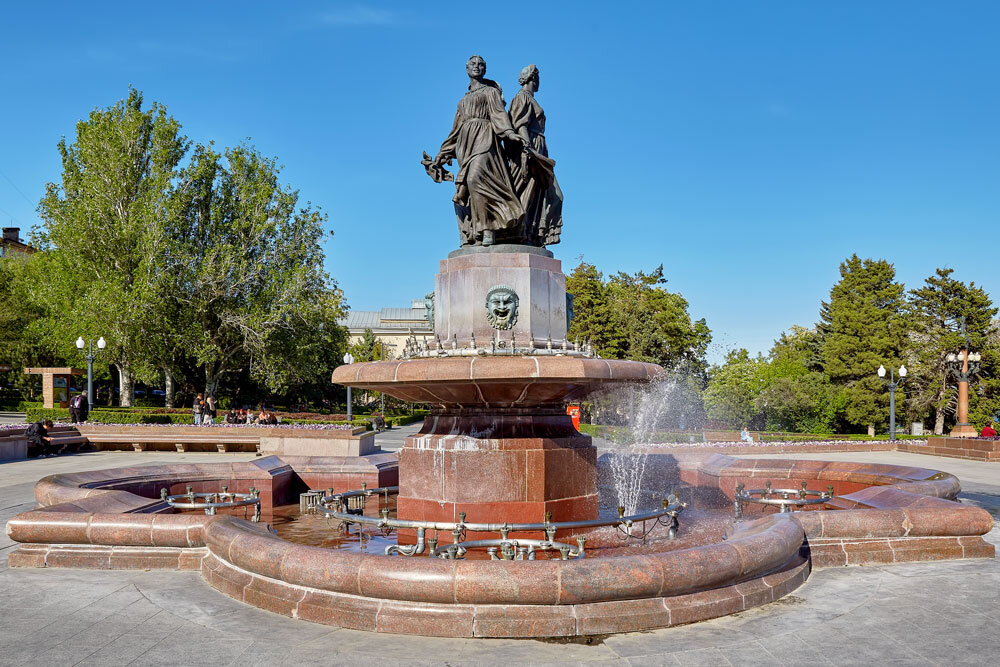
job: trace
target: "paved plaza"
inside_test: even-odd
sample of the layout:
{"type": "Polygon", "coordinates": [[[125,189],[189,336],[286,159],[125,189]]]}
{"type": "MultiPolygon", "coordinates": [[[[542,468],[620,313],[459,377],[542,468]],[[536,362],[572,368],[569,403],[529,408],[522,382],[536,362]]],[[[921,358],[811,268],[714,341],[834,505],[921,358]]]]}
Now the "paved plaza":
{"type": "MultiPolygon", "coordinates": [[[[440,639],[368,633],[296,621],[244,605],[213,590],[195,572],[8,569],[7,556],[15,545],[0,535],[0,664],[180,665],[185,664],[369,664],[584,663],[709,665],[770,664],[991,664],[1000,650],[1000,564],[995,559],[816,570],[804,586],[776,603],[712,621],[670,629],[574,641],[440,639]]],[[[0,522],[34,506],[32,487],[37,479],[47,474],[140,464],[245,460],[246,454],[106,453],[0,463],[0,522]]],[[[853,460],[921,466],[951,472],[963,480],[963,501],[987,508],[995,517],[1000,509],[1000,465],[892,452],[805,455],[796,458],[853,460]]],[[[385,447],[392,450],[411,427],[386,433],[385,447]]],[[[1000,540],[1000,530],[995,528],[987,538],[996,545],[1000,540]]]]}

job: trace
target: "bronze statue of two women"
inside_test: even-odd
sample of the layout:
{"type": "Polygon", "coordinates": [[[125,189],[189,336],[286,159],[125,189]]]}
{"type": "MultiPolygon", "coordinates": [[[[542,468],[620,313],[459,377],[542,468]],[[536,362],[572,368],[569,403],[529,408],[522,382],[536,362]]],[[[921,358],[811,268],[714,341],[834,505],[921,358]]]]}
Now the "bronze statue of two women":
{"type": "Polygon", "coordinates": [[[485,78],[486,64],[482,57],[474,55],[467,62],[466,69],[470,80],[468,92],[459,102],[452,130],[433,159],[425,153],[423,163],[427,172],[436,183],[454,179],[456,192],[453,198],[462,246],[506,244],[541,246],[558,243],[562,224],[562,194],[554,175],[554,161],[549,158],[545,138],[545,117],[543,109],[533,96],[539,87],[540,79],[537,67],[531,64],[522,70],[518,81],[522,87],[513,99],[508,114],[500,86],[494,81],[485,78]],[[443,168],[453,160],[458,159],[458,171],[454,176],[443,168]]]}

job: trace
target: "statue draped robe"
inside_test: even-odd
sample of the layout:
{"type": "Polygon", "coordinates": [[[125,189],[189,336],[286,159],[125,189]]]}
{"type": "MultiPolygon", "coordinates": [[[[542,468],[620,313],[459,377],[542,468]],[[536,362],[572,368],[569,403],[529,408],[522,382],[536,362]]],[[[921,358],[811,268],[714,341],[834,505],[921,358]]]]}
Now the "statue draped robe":
{"type": "Polygon", "coordinates": [[[501,138],[515,135],[500,90],[492,85],[485,84],[469,90],[459,103],[452,130],[442,144],[439,154],[441,161],[457,157],[459,169],[455,177],[456,188],[461,192],[463,184],[468,192],[467,201],[455,202],[464,246],[482,240],[484,230],[491,230],[506,241],[523,242],[520,226],[524,213],[520,199],[515,192],[507,160],[501,144],[501,138]]]}
{"type": "Polygon", "coordinates": [[[527,136],[531,150],[536,154],[534,159],[518,163],[513,160],[511,170],[515,190],[525,212],[523,223],[525,236],[531,244],[543,245],[559,243],[561,231],[563,195],[553,172],[554,162],[537,157],[549,158],[545,137],[545,112],[529,90],[521,89],[511,101],[509,117],[514,128],[522,137],[527,136]]]}

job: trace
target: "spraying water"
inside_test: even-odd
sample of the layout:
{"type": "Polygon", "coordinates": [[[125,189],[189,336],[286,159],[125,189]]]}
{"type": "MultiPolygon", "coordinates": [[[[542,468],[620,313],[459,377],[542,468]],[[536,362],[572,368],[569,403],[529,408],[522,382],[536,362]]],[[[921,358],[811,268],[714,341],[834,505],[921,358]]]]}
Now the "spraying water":
{"type": "Polygon", "coordinates": [[[601,423],[611,423],[616,425],[609,438],[614,451],[609,464],[617,496],[618,506],[625,508],[626,514],[635,514],[639,509],[648,454],[646,450],[650,444],[657,442],[660,431],[668,427],[677,436],[679,431],[701,426],[700,414],[692,408],[690,397],[690,384],[683,379],[674,376],[652,384],[627,386],[595,403],[601,423]]]}

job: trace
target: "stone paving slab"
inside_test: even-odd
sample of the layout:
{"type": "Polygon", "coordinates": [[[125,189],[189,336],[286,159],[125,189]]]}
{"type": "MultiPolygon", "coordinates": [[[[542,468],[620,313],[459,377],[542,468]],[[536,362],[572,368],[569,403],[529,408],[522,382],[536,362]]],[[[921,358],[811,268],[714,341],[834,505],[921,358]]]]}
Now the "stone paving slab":
{"type": "MultiPolygon", "coordinates": [[[[7,569],[4,537],[0,537],[0,665],[152,665],[397,664],[480,664],[487,663],[660,665],[867,664],[940,665],[993,664],[1000,649],[1000,560],[974,560],[815,570],[804,585],[780,601],[731,616],[684,627],[576,641],[434,639],[396,635],[378,635],[297,621],[243,605],[214,591],[194,572],[7,569]]],[[[237,454],[102,454],[0,464],[0,522],[32,505],[33,480],[49,473],[116,467],[126,456],[132,464],[187,460],[239,460],[237,454]]],[[[1000,512],[1000,482],[987,464],[885,452],[872,461],[941,469],[969,479],[962,500],[1000,512]]],[[[1000,529],[995,527],[986,539],[1000,544],[1000,529]]],[[[801,458],[838,458],[844,455],[809,455],[801,458]]]]}

